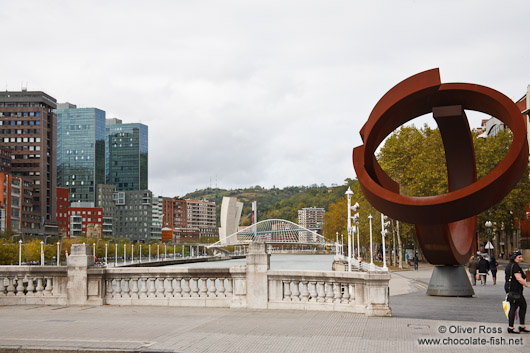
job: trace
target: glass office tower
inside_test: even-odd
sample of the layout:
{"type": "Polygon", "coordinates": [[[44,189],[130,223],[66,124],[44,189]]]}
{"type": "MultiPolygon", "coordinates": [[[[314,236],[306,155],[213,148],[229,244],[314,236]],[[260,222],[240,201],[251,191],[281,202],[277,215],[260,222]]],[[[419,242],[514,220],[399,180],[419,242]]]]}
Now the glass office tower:
{"type": "Polygon", "coordinates": [[[144,190],[148,189],[148,126],[138,123],[132,123],[122,124],[120,120],[115,119],[107,120],[106,131],[106,139],[107,155],[106,159],[107,169],[106,184],[116,185],[116,191],[144,190]]]}
{"type": "Polygon", "coordinates": [[[77,108],[68,103],[58,105],[57,114],[57,186],[69,188],[69,202],[96,202],[96,184],[105,184],[105,125],[106,115],[105,111],[95,108],[77,108]]]}

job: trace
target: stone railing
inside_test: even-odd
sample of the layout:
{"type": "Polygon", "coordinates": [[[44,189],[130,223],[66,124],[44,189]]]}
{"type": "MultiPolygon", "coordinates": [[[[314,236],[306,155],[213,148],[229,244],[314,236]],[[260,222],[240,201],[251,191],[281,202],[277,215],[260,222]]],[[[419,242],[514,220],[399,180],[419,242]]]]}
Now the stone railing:
{"type": "Polygon", "coordinates": [[[63,267],[11,266],[0,266],[0,305],[31,304],[66,305],[67,301],[66,287],[67,283],[67,268],[63,267]]]}
{"type": "Polygon", "coordinates": [[[289,271],[269,269],[270,256],[265,252],[265,244],[253,243],[246,264],[229,268],[182,268],[176,267],[100,268],[93,267],[93,258],[88,245],[74,245],[66,267],[0,266],[0,305],[33,304],[60,305],[145,305],[168,306],[225,307],[233,308],[317,310],[340,311],[362,313],[372,316],[390,316],[388,283],[391,276],[386,272],[289,271]]]}

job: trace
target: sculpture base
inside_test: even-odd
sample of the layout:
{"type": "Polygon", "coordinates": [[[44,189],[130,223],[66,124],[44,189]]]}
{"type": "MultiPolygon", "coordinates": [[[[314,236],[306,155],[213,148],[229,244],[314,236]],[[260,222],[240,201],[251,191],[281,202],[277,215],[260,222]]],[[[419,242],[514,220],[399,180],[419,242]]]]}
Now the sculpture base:
{"type": "Polygon", "coordinates": [[[427,295],[436,296],[463,297],[470,297],[475,294],[470,282],[466,271],[463,266],[451,266],[447,265],[445,266],[435,266],[433,271],[427,291],[427,295]]]}

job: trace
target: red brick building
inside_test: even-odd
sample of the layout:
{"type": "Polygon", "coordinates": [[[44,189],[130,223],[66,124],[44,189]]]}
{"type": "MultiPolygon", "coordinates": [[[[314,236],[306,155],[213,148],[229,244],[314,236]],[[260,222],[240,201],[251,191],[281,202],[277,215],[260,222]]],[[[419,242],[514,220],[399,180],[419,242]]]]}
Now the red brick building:
{"type": "Polygon", "coordinates": [[[103,228],[103,210],[99,207],[81,207],[73,206],[68,208],[67,215],[68,213],[67,238],[80,236],[93,237],[101,237],[103,228]]]}
{"type": "Polygon", "coordinates": [[[68,227],[69,219],[68,215],[69,201],[69,189],[67,188],[57,187],[57,194],[56,198],[57,206],[56,218],[58,223],[59,232],[62,236],[66,236],[68,233],[68,227]]]}

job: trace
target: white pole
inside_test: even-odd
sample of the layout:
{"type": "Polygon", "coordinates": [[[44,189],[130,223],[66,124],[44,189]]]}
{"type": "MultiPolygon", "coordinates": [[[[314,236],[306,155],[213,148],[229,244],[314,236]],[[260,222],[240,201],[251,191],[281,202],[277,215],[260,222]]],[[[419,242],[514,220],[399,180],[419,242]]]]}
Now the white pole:
{"type": "Polygon", "coordinates": [[[174,245],[174,248],[173,259],[176,259],[176,245],[174,245]]]}
{"type": "Polygon", "coordinates": [[[159,244],[157,244],[157,260],[158,262],[160,257],[159,256],[159,244]]]}
{"type": "Polygon", "coordinates": [[[167,260],[167,246],[168,245],[164,244],[164,260],[167,260]]]}
{"type": "Polygon", "coordinates": [[[95,259],[96,257],[96,243],[93,243],[93,255],[95,259]]]}
{"type": "Polygon", "coordinates": [[[134,244],[131,244],[131,263],[134,263],[134,244]]]}
{"type": "Polygon", "coordinates": [[[344,248],[343,244],[344,246],[343,241],[343,234],[341,234],[341,255],[344,256],[344,248]]]}
{"type": "Polygon", "coordinates": [[[43,246],[44,242],[42,241],[40,242],[41,246],[41,261],[40,266],[44,266],[44,251],[43,246]]]}
{"type": "Polygon", "coordinates": [[[148,256],[148,262],[151,262],[151,244],[149,244],[149,256],[148,254],[149,258],[148,256]]]}
{"type": "Polygon", "coordinates": [[[352,244],[352,236],[351,215],[351,197],[353,194],[350,187],[349,187],[345,194],[346,194],[347,198],[347,222],[348,244],[348,271],[351,272],[351,266],[352,244]]]}
{"type": "Polygon", "coordinates": [[[382,242],[383,260],[383,269],[387,270],[386,261],[386,255],[385,238],[386,234],[385,233],[385,225],[384,216],[381,212],[381,219],[382,229],[381,233],[382,237],[382,242]]]}
{"type": "Polygon", "coordinates": [[[105,246],[105,262],[107,265],[108,261],[108,243],[106,243],[105,246]]]}
{"type": "Polygon", "coordinates": [[[142,263],[142,245],[140,242],[139,249],[139,262],[142,263]]]}
{"type": "Polygon", "coordinates": [[[370,236],[370,262],[372,266],[373,264],[373,254],[372,233],[372,217],[371,213],[368,218],[369,218],[370,236]]]}
{"type": "Polygon", "coordinates": [[[115,267],[117,267],[117,263],[118,251],[118,247],[116,242],[115,245],[115,267]]]}
{"type": "Polygon", "coordinates": [[[60,242],[57,242],[57,266],[60,266],[60,242]]]}
{"type": "Polygon", "coordinates": [[[361,256],[361,244],[359,240],[359,235],[361,228],[360,230],[359,223],[360,223],[358,220],[357,225],[357,257],[360,258],[361,256]]]}
{"type": "Polygon", "coordinates": [[[124,243],[124,265],[126,265],[126,243],[124,243]]]}
{"type": "Polygon", "coordinates": [[[182,258],[186,257],[185,256],[185,247],[183,243],[182,245],[182,249],[181,247],[182,253],[182,258]]]}
{"type": "Polygon", "coordinates": [[[19,240],[19,266],[21,266],[21,261],[22,245],[22,240],[19,240]]]}

